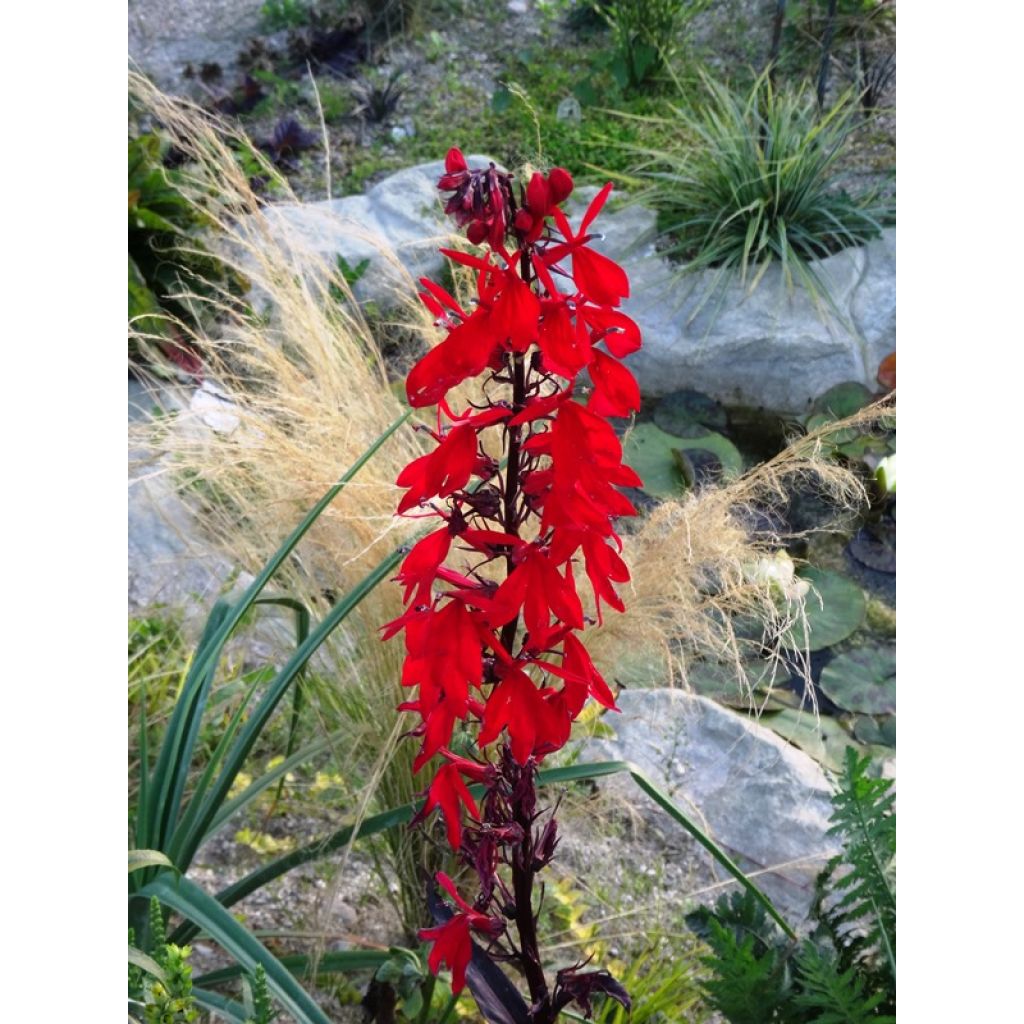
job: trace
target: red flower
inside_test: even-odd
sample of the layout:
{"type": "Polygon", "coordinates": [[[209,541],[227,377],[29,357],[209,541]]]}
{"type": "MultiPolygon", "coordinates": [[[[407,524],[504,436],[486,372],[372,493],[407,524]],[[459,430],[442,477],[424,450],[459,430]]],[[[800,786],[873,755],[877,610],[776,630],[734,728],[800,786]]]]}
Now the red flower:
{"type": "Polygon", "coordinates": [[[589,411],[601,416],[626,416],[640,408],[640,393],[638,385],[632,374],[617,360],[599,351],[595,351],[589,369],[595,390],[588,404],[589,411]]]}
{"type": "Polygon", "coordinates": [[[488,698],[478,741],[481,748],[494,741],[504,729],[508,729],[511,751],[517,762],[524,765],[531,755],[541,756],[564,745],[569,736],[571,721],[559,695],[543,695],[527,675],[519,669],[506,667],[499,670],[502,679],[488,698]]]}
{"type": "Polygon", "coordinates": [[[608,183],[592,201],[582,219],[579,232],[574,232],[563,212],[556,208],[553,212],[558,227],[566,240],[564,244],[555,246],[546,251],[543,257],[549,267],[557,263],[571,253],[573,264],[572,276],[578,290],[593,303],[604,306],[616,306],[630,293],[628,277],[622,269],[609,258],[586,246],[591,237],[586,231],[605,203],[612,189],[612,184],[608,183]]]}
{"type": "Polygon", "coordinates": [[[450,529],[446,526],[423,538],[415,544],[403,562],[395,581],[402,583],[405,589],[403,599],[406,605],[415,594],[415,603],[422,604],[429,602],[432,585],[442,562],[447,558],[452,540],[450,529]]]}
{"type": "Polygon", "coordinates": [[[396,481],[398,486],[410,488],[398,506],[398,515],[436,496],[445,497],[464,487],[472,475],[477,459],[477,441],[475,429],[469,423],[453,428],[433,452],[416,459],[403,470],[396,481]]]}
{"type": "Polygon", "coordinates": [[[460,769],[456,763],[451,762],[443,765],[438,771],[429,788],[426,802],[413,818],[411,824],[425,819],[435,808],[439,808],[444,816],[449,843],[453,850],[458,850],[461,845],[461,805],[465,807],[472,817],[479,821],[480,816],[476,805],[460,773],[460,769]]]}
{"type": "Polygon", "coordinates": [[[432,972],[437,975],[442,963],[447,963],[452,972],[452,991],[457,995],[465,986],[465,973],[472,956],[471,928],[492,936],[500,934],[504,929],[502,922],[476,911],[460,897],[452,880],[443,872],[438,872],[436,878],[460,908],[445,924],[433,928],[421,930],[418,934],[419,939],[432,941],[434,945],[428,957],[428,963],[432,972]]]}
{"type": "Polygon", "coordinates": [[[545,647],[552,613],[559,622],[577,629],[583,629],[583,614],[570,567],[561,574],[543,549],[534,544],[525,549],[519,564],[496,591],[487,611],[488,623],[496,629],[512,619],[524,608],[524,620],[532,647],[545,647]]]}

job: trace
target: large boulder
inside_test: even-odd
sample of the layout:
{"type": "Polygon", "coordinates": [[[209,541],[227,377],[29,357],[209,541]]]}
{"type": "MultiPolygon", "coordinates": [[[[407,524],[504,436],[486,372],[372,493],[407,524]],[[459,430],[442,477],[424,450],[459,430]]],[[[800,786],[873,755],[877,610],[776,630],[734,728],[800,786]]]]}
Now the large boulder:
{"type": "Polygon", "coordinates": [[[231,84],[238,71],[236,61],[237,53],[247,39],[260,33],[262,0],[128,0],[129,55],[156,84],[167,90],[182,91],[187,85],[182,75],[186,65],[220,64],[224,71],[224,81],[231,84]]]}
{"type": "MultiPolygon", "coordinates": [[[[608,714],[601,720],[612,727],[616,738],[590,740],[581,760],[619,759],[634,762],[718,843],[747,872],[757,872],[756,881],[780,908],[797,918],[806,917],[813,897],[814,879],[828,858],[839,851],[834,839],[828,837],[831,786],[818,763],[751,719],[705,698],[676,689],[624,690],[617,699],[622,714],[608,714]]],[[[666,816],[655,804],[637,803],[663,825],[666,816]]]]}
{"type": "MultiPolygon", "coordinates": [[[[737,280],[716,285],[720,272],[709,270],[689,275],[656,253],[656,213],[638,205],[603,213],[596,224],[605,236],[594,246],[622,264],[629,275],[633,292],[622,308],[641,325],[644,347],[627,360],[645,395],[660,396],[685,387],[703,391],[724,402],[766,407],[778,411],[803,412],[811,401],[837,383],[854,380],[874,389],[879,362],[895,348],[895,229],[886,229],[880,238],[863,247],[848,249],[812,264],[812,270],[826,286],[831,302],[813,298],[803,286],[787,287],[780,266],[770,267],[753,291],[737,280]]],[[[577,216],[597,190],[583,187],[574,194],[571,212],[577,216]]]]}
{"type": "MultiPolygon", "coordinates": [[[[276,241],[289,251],[299,266],[312,257],[322,266],[333,268],[339,254],[354,269],[365,259],[370,263],[352,288],[359,301],[371,300],[385,306],[413,295],[412,282],[422,276],[438,277],[445,263],[437,248],[451,240],[452,222],[445,216],[436,183],[444,171],[443,160],[407,168],[387,177],[364,193],[332,200],[300,204],[275,204],[264,211],[276,241]]],[[[490,158],[474,154],[468,158],[472,166],[487,166],[490,158]]]]}
{"type": "MultiPolygon", "coordinates": [[[[173,470],[166,457],[142,447],[129,446],[128,524],[128,606],[130,614],[142,614],[165,608],[185,610],[187,619],[206,615],[231,570],[226,561],[211,555],[199,539],[199,528],[192,511],[179,496],[173,470]]],[[[190,399],[184,391],[172,388],[146,390],[137,380],[128,379],[128,425],[143,423],[159,411],[181,411],[190,399]]]]}

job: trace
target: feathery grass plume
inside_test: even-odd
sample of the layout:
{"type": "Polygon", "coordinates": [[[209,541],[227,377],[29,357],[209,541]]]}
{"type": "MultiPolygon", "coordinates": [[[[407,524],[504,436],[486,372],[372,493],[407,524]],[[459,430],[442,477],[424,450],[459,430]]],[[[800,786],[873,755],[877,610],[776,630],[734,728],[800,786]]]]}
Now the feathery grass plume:
{"type": "Polygon", "coordinates": [[[869,431],[895,422],[895,393],[843,420],[831,423],[796,439],[778,455],[737,478],[659,505],[635,532],[625,535],[623,557],[632,573],[631,596],[624,614],[605,617],[603,626],[588,637],[595,661],[611,671],[627,651],[632,658],[641,650],[648,656],[644,671],[670,685],[686,681],[687,665],[699,657],[733,666],[737,683],[756,706],[744,662],[765,648],[779,658],[778,640],[804,615],[805,603],[817,599],[813,593],[781,600],[776,583],[751,569],[797,535],[756,528],[751,524],[773,519],[795,489],[810,489],[827,501],[832,518],[817,525],[819,530],[837,530],[868,498],[858,474],[829,457],[826,446],[829,436],[842,429],[869,431]],[[752,634],[736,627],[742,621],[756,624],[752,634]]]}
{"type": "MultiPolygon", "coordinates": [[[[267,312],[260,313],[213,301],[219,315],[217,333],[200,329],[189,332],[238,425],[228,432],[211,431],[189,410],[139,427],[132,440],[162,458],[157,471],[172,476],[183,497],[198,510],[207,545],[251,573],[265,562],[304,514],[402,411],[369,324],[337,267],[274,230],[235,153],[253,153],[252,143],[236,129],[187,102],[165,96],[143,78],[131,76],[132,97],[188,159],[183,172],[185,194],[213,219],[223,257],[242,269],[267,312]],[[332,297],[331,288],[341,290],[346,302],[332,297]]],[[[335,752],[343,775],[351,780],[353,766],[364,768],[370,777],[355,801],[365,808],[375,792],[383,806],[407,803],[430,778],[411,779],[404,751],[394,754],[402,658],[397,646],[380,644],[376,627],[401,613],[396,587],[375,588],[319,657],[305,685],[307,707],[325,733],[340,736],[335,752]]],[[[393,518],[398,471],[423,451],[417,432],[408,427],[395,434],[324,513],[278,576],[277,591],[299,599],[318,615],[415,531],[415,524],[393,518]]],[[[414,885],[417,895],[402,912],[404,926],[412,935],[422,922],[419,861],[428,855],[419,836],[395,836],[391,854],[404,889],[414,885]]],[[[408,303],[395,314],[409,332],[427,338],[433,331],[417,304],[408,303]]],[[[394,281],[406,282],[405,295],[414,300],[416,289],[393,254],[383,253],[394,281]]],[[[285,181],[268,165],[279,198],[296,202],[285,181]]]]}

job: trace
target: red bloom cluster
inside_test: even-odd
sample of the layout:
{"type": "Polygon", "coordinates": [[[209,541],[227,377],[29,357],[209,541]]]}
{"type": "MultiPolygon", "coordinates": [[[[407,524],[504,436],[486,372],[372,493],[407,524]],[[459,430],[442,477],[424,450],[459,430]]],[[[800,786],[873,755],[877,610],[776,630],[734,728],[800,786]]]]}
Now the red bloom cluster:
{"type": "Polygon", "coordinates": [[[415,693],[401,708],[419,715],[417,771],[436,754],[446,759],[431,785],[420,818],[440,808],[452,846],[479,870],[483,890],[474,910],[465,904],[446,875],[440,880],[462,910],[422,936],[435,940],[431,968],[445,960],[453,970],[455,991],[461,989],[473,930],[494,936],[503,916],[484,912],[497,884],[493,876],[501,844],[523,842],[531,822],[508,810],[495,840],[495,822],[484,813],[490,854],[479,855],[483,825],[462,826],[462,813],[481,821],[466,780],[506,789],[503,806],[519,807],[509,794],[543,757],[563,746],[588,697],[614,710],[614,696],[576,635],[588,621],[575,576],[578,565],[589,579],[598,622],[602,603],[623,610],[615,585],[629,580],[612,519],[636,513],[618,488],[642,483],[622,461],[622,447],[606,417],[628,415],[640,407],[636,381],[620,360],[641,346],[638,326],[617,308],[630,289],[624,270],[591,247],[590,227],[610,194],[610,183],[595,197],[575,232],[560,207],[574,187],[566,170],[534,174],[516,202],[510,176],[495,169],[472,171],[459,151],[452,149],[438,187],[453,194],[446,205],[473,243],[488,243],[484,256],[442,249],[450,259],[476,272],[476,302],[468,311],[441,286],[424,279],[421,298],[448,335],[413,368],[406,382],[412,407],[438,406],[435,449],[408,465],[396,482],[406,489],[398,513],[437,518],[441,526],[414,544],[398,572],[408,610],[383,630],[386,639],[404,630],[406,653],[401,683],[415,693]],[[506,384],[505,398],[455,413],[447,398],[457,385],[483,374],[486,395],[506,384]],[[457,721],[475,729],[478,760],[456,757],[449,749],[457,721]],[[484,452],[482,432],[501,430],[507,461],[503,468],[484,452]],[[578,377],[586,369],[592,386],[584,401],[578,377]],[[483,749],[500,739],[504,745],[496,761],[483,749]],[[493,562],[505,569],[501,583],[484,568],[493,562]],[[457,553],[461,567],[446,564],[457,553]]]}

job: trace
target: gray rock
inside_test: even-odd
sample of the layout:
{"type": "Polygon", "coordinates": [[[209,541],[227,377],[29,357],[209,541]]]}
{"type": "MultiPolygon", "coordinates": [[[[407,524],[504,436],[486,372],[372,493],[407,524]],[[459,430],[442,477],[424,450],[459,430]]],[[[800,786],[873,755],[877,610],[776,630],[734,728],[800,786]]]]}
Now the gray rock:
{"type": "MultiPolygon", "coordinates": [[[[179,496],[166,458],[135,448],[129,448],[128,522],[128,605],[130,614],[150,612],[163,606],[195,611],[196,616],[205,615],[230,572],[228,564],[203,552],[197,541],[197,527],[193,514],[179,496]]],[[[188,404],[188,395],[176,389],[163,388],[156,397],[135,380],[129,380],[129,423],[147,419],[159,405],[167,410],[179,410],[188,404]]]]}
{"type": "MultiPolygon", "coordinates": [[[[353,268],[366,258],[371,264],[352,289],[357,299],[387,305],[412,294],[410,279],[441,274],[444,261],[437,248],[450,238],[453,225],[445,216],[437,187],[438,178],[444,173],[443,160],[404,169],[382,180],[365,194],[314,203],[273,205],[265,211],[273,236],[289,251],[300,266],[312,256],[322,264],[332,268],[339,253],[353,268]]],[[[471,166],[486,166],[491,158],[475,155],[468,157],[471,166]]]]}
{"type": "MultiPolygon", "coordinates": [[[[618,759],[633,761],[717,842],[746,872],[760,872],[754,880],[781,909],[796,917],[806,917],[813,895],[813,881],[827,858],[839,851],[835,841],[826,836],[831,809],[831,788],[819,764],[754,721],[705,698],[674,689],[626,690],[617,698],[622,715],[608,714],[601,720],[615,729],[615,740],[590,740],[581,760],[618,759]]],[[[665,821],[664,812],[651,803],[647,812],[665,821]]]]}
{"type": "Polygon", "coordinates": [[[128,11],[129,39],[129,55],[156,84],[172,91],[181,91],[186,85],[182,72],[187,64],[218,63],[224,70],[223,86],[233,85],[238,72],[236,58],[239,50],[247,39],[259,33],[263,0],[129,0],[128,11]]]}
{"type": "MultiPolygon", "coordinates": [[[[660,396],[682,388],[695,388],[725,402],[767,407],[779,411],[802,412],[813,399],[837,383],[854,380],[876,389],[876,374],[880,361],[895,348],[895,228],[866,246],[845,250],[812,265],[827,286],[838,314],[812,299],[801,285],[788,290],[780,266],[770,267],[752,293],[737,281],[715,288],[716,270],[687,275],[657,255],[654,247],[655,213],[635,205],[603,213],[597,224],[605,237],[594,246],[622,264],[630,277],[633,292],[622,308],[638,322],[643,334],[643,348],[627,360],[645,395],[660,396]]],[[[577,217],[597,189],[583,187],[575,192],[570,210],[577,217]]]]}

